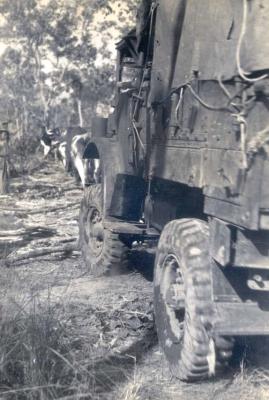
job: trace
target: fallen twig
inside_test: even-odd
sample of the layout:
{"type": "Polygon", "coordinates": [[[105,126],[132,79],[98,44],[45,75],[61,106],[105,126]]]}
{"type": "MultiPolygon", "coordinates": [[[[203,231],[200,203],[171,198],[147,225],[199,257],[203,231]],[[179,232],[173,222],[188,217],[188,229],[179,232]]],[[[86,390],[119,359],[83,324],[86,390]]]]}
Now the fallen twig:
{"type": "Polygon", "coordinates": [[[3,239],[7,238],[14,237],[18,237],[18,236],[23,234],[27,231],[25,229],[21,228],[20,229],[14,230],[12,230],[0,231],[0,241],[2,237],[3,239]]]}
{"type": "Polygon", "coordinates": [[[6,240],[11,239],[18,237],[23,239],[26,241],[30,241],[36,238],[45,238],[50,237],[57,234],[57,230],[55,229],[39,226],[32,226],[34,227],[30,227],[20,228],[16,230],[12,230],[0,231],[0,240],[6,240]]]}
{"type": "Polygon", "coordinates": [[[55,207],[51,208],[46,208],[34,210],[14,208],[5,208],[1,207],[0,210],[0,211],[13,212],[14,212],[32,215],[34,214],[38,214],[52,212],[64,209],[75,206],[80,206],[80,203],[78,202],[73,202],[75,203],[70,203],[64,206],[55,207]]]}
{"type": "Polygon", "coordinates": [[[15,256],[8,256],[4,261],[5,266],[10,266],[18,262],[26,260],[33,258],[39,257],[50,254],[57,253],[71,253],[74,251],[78,250],[78,244],[76,243],[69,243],[65,245],[60,247],[54,247],[43,249],[35,249],[28,252],[24,254],[15,256]]]}

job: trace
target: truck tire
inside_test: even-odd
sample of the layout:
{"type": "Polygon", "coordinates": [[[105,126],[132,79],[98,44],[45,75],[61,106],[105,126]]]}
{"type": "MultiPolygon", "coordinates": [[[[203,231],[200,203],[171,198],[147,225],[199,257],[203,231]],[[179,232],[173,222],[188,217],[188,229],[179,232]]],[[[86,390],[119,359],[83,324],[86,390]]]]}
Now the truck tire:
{"type": "Polygon", "coordinates": [[[215,374],[216,370],[225,366],[231,357],[233,344],[232,339],[221,337],[212,339],[210,332],[214,312],[211,291],[211,265],[209,253],[209,231],[206,222],[194,219],[173,220],[165,226],[160,238],[155,261],[154,282],[154,298],[155,318],[159,342],[170,365],[172,373],[175,377],[185,381],[193,381],[203,379],[215,374]]]}
{"type": "Polygon", "coordinates": [[[79,223],[79,228],[80,246],[85,263],[94,276],[99,276],[109,274],[116,274],[122,272],[126,269],[128,261],[128,247],[120,240],[118,235],[113,233],[106,229],[104,229],[102,207],[103,200],[101,184],[88,186],[84,191],[84,197],[81,203],[79,223]]]}

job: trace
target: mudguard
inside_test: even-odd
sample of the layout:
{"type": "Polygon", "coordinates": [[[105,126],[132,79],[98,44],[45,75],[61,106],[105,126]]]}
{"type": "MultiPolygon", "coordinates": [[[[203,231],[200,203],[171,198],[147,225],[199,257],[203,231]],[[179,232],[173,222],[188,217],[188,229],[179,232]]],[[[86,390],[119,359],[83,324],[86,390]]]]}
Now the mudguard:
{"type": "Polygon", "coordinates": [[[124,173],[125,171],[122,155],[118,141],[113,138],[99,137],[95,137],[90,139],[86,146],[84,151],[83,158],[86,159],[95,158],[100,159],[101,169],[103,195],[104,205],[103,203],[104,217],[108,216],[110,208],[115,184],[116,180],[117,174],[124,173]]]}
{"type": "Polygon", "coordinates": [[[83,157],[87,159],[94,158],[100,159],[102,182],[103,198],[104,202],[103,207],[105,218],[109,217],[116,217],[122,219],[126,219],[135,221],[139,220],[141,216],[142,204],[144,200],[146,191],[146,184],[143,178],[134,174],[130,174],[129,169],[127,170],[120,147],[119,142],[113,138],[97,137],[93,137],[88,143],[85,149],[83,157]]]}

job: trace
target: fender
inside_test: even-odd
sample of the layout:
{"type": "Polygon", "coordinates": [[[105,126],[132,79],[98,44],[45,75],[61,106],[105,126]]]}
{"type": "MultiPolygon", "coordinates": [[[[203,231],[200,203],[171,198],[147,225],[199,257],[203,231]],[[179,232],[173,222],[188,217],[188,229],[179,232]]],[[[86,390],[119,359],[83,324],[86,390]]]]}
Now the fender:
{"type": "Polygon", "coordinates": [[[87,159],[94,158],[100,159],[103,195],[104,204],[103,202],[104,217],[116,217],[122,219],[137,221],[141,218],[142,209],[142,205],[144,201],[146,192],[146,181],[141,177],[134,173],[130,165],[126,166],[118,140],[114,138],[94,137],[87,143],[83,157],[87,159]]]}
{"type": "Polygon", "coordinates": [[[110,207],[115,185],[117,174],[126,173],[125,169],[122,155],[118,141],[114,138],[98,137],[92,137],[88,142],[85,148],[83,156],[84,159],[88,159],[95,158],[100,159],[101,169],[103,197],[104,202],[103,207],[104,215],[106,218],[109,214],[110,207]]]}

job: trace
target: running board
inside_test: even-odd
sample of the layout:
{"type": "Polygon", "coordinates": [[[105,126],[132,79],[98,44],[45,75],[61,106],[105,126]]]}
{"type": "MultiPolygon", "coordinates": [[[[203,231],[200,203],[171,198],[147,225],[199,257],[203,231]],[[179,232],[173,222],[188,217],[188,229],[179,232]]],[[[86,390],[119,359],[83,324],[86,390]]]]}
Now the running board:
{"type": "Polygon", "coordinates": [[[112,232],[112,233],[125,235],[125,234],[129,235],[142,237],[146,239],[158,239],[160,235],[158,231],[153,228],[147,228],[146,224],[138,222],[128,222],[116,219],[107,219],[104,221],[104,225],[105,229],[106,229],[112,232]]]}

